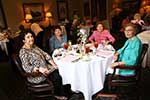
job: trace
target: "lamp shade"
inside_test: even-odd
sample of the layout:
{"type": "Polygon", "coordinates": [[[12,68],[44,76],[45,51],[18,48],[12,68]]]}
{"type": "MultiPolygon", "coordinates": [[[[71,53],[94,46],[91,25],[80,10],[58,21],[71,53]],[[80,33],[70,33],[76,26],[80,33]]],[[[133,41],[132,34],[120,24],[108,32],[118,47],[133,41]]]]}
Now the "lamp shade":
{"type": "Polygon", "coordinates": [[[32,19],[32,15],[30,14],[26,14],[25,19],[28,20],[32,19]]]}
{"type": "Polygon", "coordinates": [[[46,15],[47,19],[48,18],[52,17],[52,13],[51,12],[47,12],[46,15]]]}

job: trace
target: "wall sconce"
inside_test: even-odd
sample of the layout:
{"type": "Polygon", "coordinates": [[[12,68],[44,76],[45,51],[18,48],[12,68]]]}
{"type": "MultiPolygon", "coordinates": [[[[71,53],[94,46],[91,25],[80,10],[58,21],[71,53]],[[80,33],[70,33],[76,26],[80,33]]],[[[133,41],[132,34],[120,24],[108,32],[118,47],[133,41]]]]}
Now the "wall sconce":
{"type": "Polygon", "coordinates": [[[30,14],[26,14],[25,19],[25,20],[27,23],[32,19],[32,15],[30,14]]]}
{"type": "Polygon", "coordinates": [[[51,12],[47,12],[46,14],[46,18],[48,18],[49,22],[49,27],[51,25],[50,18],[52,18],[52,13],[51,12]]]}

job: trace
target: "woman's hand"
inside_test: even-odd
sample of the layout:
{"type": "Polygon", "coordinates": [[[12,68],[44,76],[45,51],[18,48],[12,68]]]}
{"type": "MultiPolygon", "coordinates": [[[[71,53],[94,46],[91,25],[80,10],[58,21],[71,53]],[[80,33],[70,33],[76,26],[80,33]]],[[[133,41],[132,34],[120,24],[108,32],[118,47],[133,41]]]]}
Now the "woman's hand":
{"type": "Polygon", "coordinates": [[[117,61],[118,57],[119,56],[114,55],[113,60],[114,58],[114,62],[117,61]]]}
{"type": "Polygon", "coordinates": [[[114,58],[114,62],[118,60],[119,53],[117,51],[114,55],[113,60],[114,58]]]}
{"type": "Polygon", "coordinates": [[[33,70],[33,72],[38,72],[39,70],[39,68],[35,67],[33,70]]]}
{"type": "Polygon", "coordinates": [[[56,68],[54,69],[58,69],[58,66],[57,65],[53,66],[56,68]]]}
{"type": "Polygon", "coordinates": [[[114,62],[113,64],[112,62],[111,68],[113,68],[117,66],[124,66],[126,64],[123,62],[114,62]]]}
{"type": "Polygon", "coordinates": [[[112,62],[111,68],[113,68],[117,66],[119,66],[119,62],[114,62],[113,64],[112,62]]]}
{"type": "Polygon", "coordinates": [[[46,68],[40,67],[39,70],[39,72],[43,73],[46,77],[49,73],[49,70],[46,68]]]}

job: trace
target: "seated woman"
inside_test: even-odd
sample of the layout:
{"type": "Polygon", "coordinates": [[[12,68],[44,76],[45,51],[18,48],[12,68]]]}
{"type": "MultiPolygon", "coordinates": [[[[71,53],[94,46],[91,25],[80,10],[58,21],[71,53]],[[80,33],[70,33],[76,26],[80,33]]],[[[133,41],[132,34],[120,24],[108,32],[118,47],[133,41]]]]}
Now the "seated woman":
{"type": "Polygon", "coordinates": [[[66,34],[62,33],[61,27],[59,26],[54,26],[54,35],[49,39],[49,43],[50,53],[51,55],[52,53],[55,49],[63,47],[64,43],[67,43],[67,38],[66,34]]]}
{"type": "Polygon", "coordinates": [[[102,43],[102,41],[106,41],[107,45],[109,43],[114,43],[115,39],[110,33],[109,31],[104,29],[103,24],[100,22],[98,22],[96,26],[97,31],[96,29],[90,37],[89,36],[89,41],[93,43],[95,42],[102,43]]]}
{"type": "MultiPolygon", "coordinates": [[[[142,44],[140,40],[136,35],[135,37],[136,31],[136,26],[133,24],[130,23],[126,25],[124,30],[125,34],[125,35],[128,39],[125,43],[123,47],[117,51],[114,55],[114,61],[118,61],[116,62],[114,62],[111,67],[112,67],[112,68],[117,66],[119,65],[134,66],[138,64],[138,61],[142,51],[142,44]]],[[[130,75],[134,74],[134,71],[132,70],[122,70],[120,69],[118,73],[120,75],[130,75]]]]}
{"type": "MultiPolygon", "coordinates": [[[[64,94],[63,86],[62,83],[62,79],[60,75],[59,76],[58,68],[56,64],[51,57],[52,56],[50,56],[45,52],[35,45],[34,44],[34,33],[33,33],[29,31],[27,31],[24,35],[24,41],[23,39],[24,44],[20,50],[19,55],[20,58],[22,63],[22,66],[25,71],[31,73],[29,72],[34,72],[38,71],[42,73],[44,73],[42,74],[48,76],[48,79],[51,80],[54,86],[54,94],[57,95],[56,97],[62,100],[64,100],[67,98],[63,96],[64,94]]],[[[39,83],[44,81],[47,79],[43,76],[39,76],[37,77],[29,77],[28,80],[29,82],[34,83],[39,83]]]]}
{"type": "Polygon", "coordinates": [[[142,32],[142,26],[145,25],[145,22],[141,19],[141,15],[138,13],[137,12],[134,16],[134,18],[135,19],[131,20],[131,23],[135,24],[137,28],[136,33],[137,34],[141,32],[142,32]]]}

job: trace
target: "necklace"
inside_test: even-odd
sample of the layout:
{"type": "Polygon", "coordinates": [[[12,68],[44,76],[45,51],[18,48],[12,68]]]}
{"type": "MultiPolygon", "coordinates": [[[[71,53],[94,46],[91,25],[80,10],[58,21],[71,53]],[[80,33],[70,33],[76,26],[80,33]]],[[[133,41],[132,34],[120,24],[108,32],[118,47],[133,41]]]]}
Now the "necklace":
{"type": "Polygon", "coordinates": [[[24,44],[24,48],[28,49],[32,49],[32,46],[24,44]]]}

